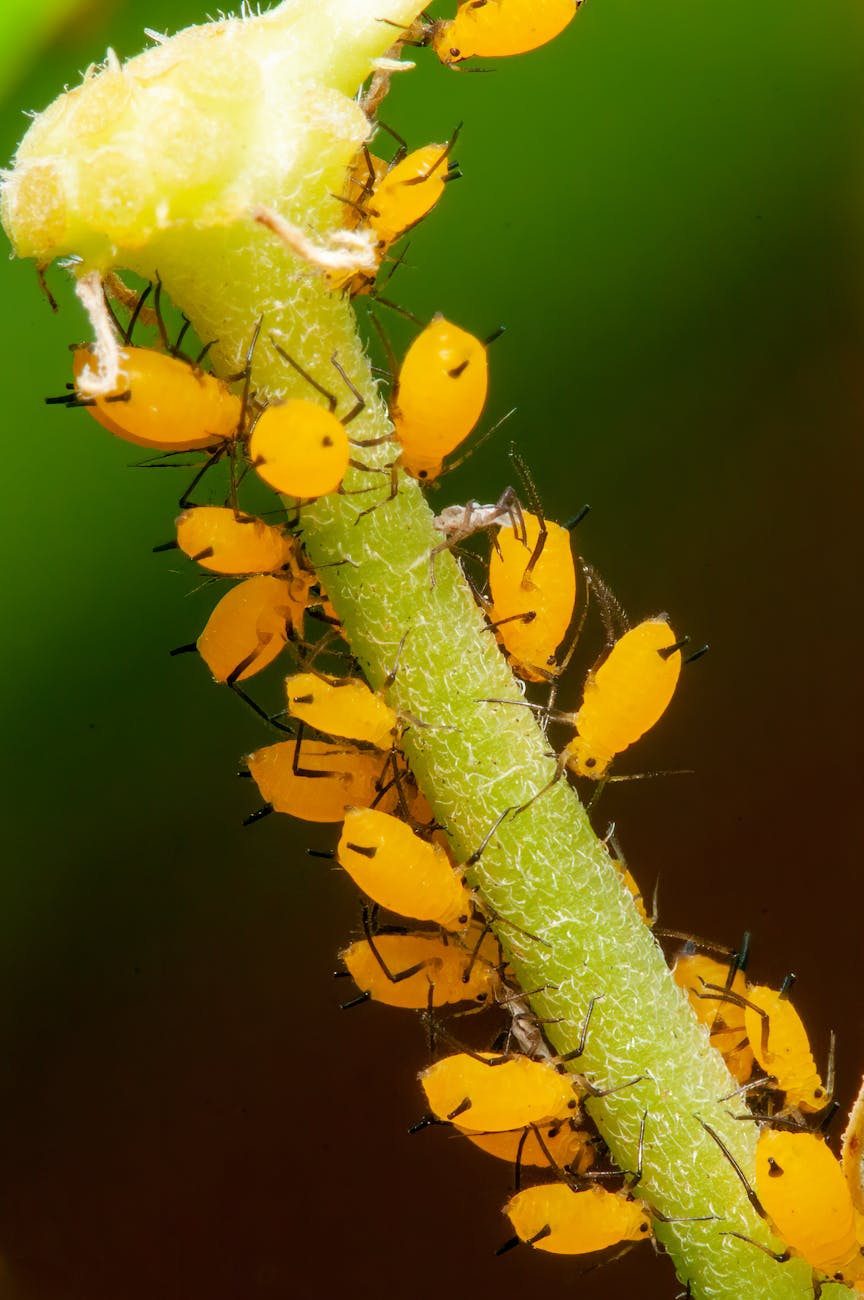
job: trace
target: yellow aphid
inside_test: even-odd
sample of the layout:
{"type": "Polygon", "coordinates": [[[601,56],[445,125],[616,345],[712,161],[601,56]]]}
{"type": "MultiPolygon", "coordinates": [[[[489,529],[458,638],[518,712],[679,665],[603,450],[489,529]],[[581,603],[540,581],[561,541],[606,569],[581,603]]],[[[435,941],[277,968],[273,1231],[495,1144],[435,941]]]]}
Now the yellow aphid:
{"type": "Polygon", "coordinates": [[[776,1079],[777,1086],[785,1095],[786,1104],[814,1113],[823,1109],[829,1099],[813,1058],[807,1034],[800,1017],[785,994],[765,986],[753,986],[748,989],[744,1009],[745,1030],[757,1061],[766,1074],[776,1079]]]}
{"type": "Polygon", "coordinates": [[[454,1125],[470,1142],[489,1154],[513,1164],[518,1161],[520,1165],[549,1168],[550,1161],[560,1168],[567,1168],[576,1173],[583,1173],[593,1165],[595,1156],[594,1139],[572,1119],[538,1125],[539,1139],[533,1128],[500,1132],[475,1132],[460,1125],[454,1125]]]}
{"type": "Polygon", "coordinates": [[[447,144],[430,144],[410,153],[391,168],[378,180],[364,204],[370,225],[382,245],[388,247],[426,216],[437,203],[443,193],[445,185],[453,174],[446,162],[453,140],[447,144]]]}
{"type": "Polygon", "coordinates": [[[296,543],[280,526],[266,524],[262,519],[243,514],[238,515],[230,508],[203,506],[187,510],[176,519],[178,548],[206,569],[221,574],[238,576],[262,573],[278,573],[290,565],[296,555],[296,543]]]}
{"type": "Polygon", "coordinates": [[[746,996],[746,982],[743,972],[737,968],[729,983],[729,966],[702,954],[685,953],[678,956],[672,969],[673,979],[687,994],[691,1006],[698,1019],[709,1028],[711,1045],[722,1054],[730,1071],[739,1083],[746,1083],[751,1076],[754,1063],[753,1051],[748,1041],[743,1009],[738,1003],[700,995],[719,989],[726,989],[739,997],[746,996]]]}
{"type": "Polygon", "coordinates": [[[387,161],[372,154],[367,145],[363,146],[358,153],[347,174],[344,196],[343,225],[349,229],[354,229],[364,220],[365,214],[364,204],[367,198],[374,192],[376,187],[385,177],[390,167],[387,161]]]}
{"type": "Polygon", "coordinates": [[[270,404],[257,420],[249,442],[249,457],[259,476],[278,492],[302,499],[313,499],[337,490],[342,482],[350,462],[350,443],[343,424],[337,416],[314,402],[303,399],[292,399],[279,404],[270,404]]]}
{"type": "Polygon", "coordinates": [[[859,1216],[864,1215],[864,1141],[864,1080],[862,1082],[841,1141],[841,1160],[844,1173],[856,1211],[859,1216]]]}
{"type": "Polygon", "coordinates": [[[614,1193],[596,1185],[577,1192],[563,1181],[526,1188],[511,1198],[505,1209],[519,1240],[545,1251],[558,1254],[584,1254],[604,1250],[624,1242],[635,1242],[651,1237],[650,1219],[641,1202],[623,1193],[614,1193]]]}
{"type": "Polygon", "coordinates": [[[431,481],[441,472],[442,462],[472,431],[481,415],[488,389],[488,369],[486,347],[480,340],[438,315],[415,339],[406,353],[392,397],[390,411],[402,452],[402,462],[407,473],[424,481],[431,481]]]}
{"type": "Polygon", "coordinates": [[[839,1163],[822,1138],[812,1133],[762,1129],[756,1149],[756,1193],[767,1216],[778,1234],[796,1254],[805,1259],[810,1266],[838,1281],[852,1282],[864,1278],[864,1261],[857,1235],[855,1209],[839,1163]]]}
{"type": "Polygon", "coordinates": [[[577,734],[560,755],[560,762],[576,775],[598,779],[605,775],[613,759],[636,741],[660,719],[672,699],[681,669],[681,651],[666,618],[652,618],[644,621],[626,633],[615,643],[601,666],[589,675],[580,709],[575,714],[560,714],[560,719],[576,727],[577,734]]]}
{"type": "MultiPolygon", "coordinates": [[[[291,815],[307,821],[326,823],[342,822],[348,808],[369,806],[379,797],[382,772],[382,757],[376,753],[336,747],[332,744],[304,739],[299,749],[296,741],[286,741],[259,749],[248,757],[247,766],[264,800],[274,811],[291,815]]],[[[395,790],[382,796],[382,807],[395,807],[397,799],[395,790]]]]}
{"type": "Polygon", "coordinates": [[[544,681],[555,675],[555,655],[570,625],[576,600],[576,573],[568,529],[552,522],[545,522],[546,539],[536,563],[529,567],[544,524],[537,515],[523,511],[524,530],[508,525],[500,527],[489,560],[489,586],[492,603],[490,616],[515,672],[528,681],[544,681]]]}
{"type": "Polygon", "coordinates": [[[305,602],[296,601],[292,594],[292,581],[271,575],[259,575],[248,579],[230,589],[217,604],[197,641],[197,649],[216,681],[243,680],[261,671],[277,657],[287,640],[289,626],[295,635],[302,636],[305,602]]]}
{"type": "Polygon", "coordinates": [[[461,0],[455,19],[432,24],[432,46],[443,64],[454,64],[471,57],[503,57],[524,53],[548,43],[566,27],[575,15],[581,0],[461,0]]]}
{"type": "Polygon", "coordinates": [[[490,1053],[480,1053],[475,1056],[461,1053],[442,1059],[419,1076],[432,1114],[441,1121],[459,1120],[462,1125],[470,1125],[475,1132],[503,1132],[557,1119],[566,1120],[579,1106],[572,1077],[562,1073],[553,1065],[518,1056],[502,1061],[500,1056],[490,1053]]]}
{"type": "Polygon", "coordinates": [[[381,906],[406,917],[433,922],[448,930],[463,930],[471,917],[471,896],[460,873],[440,846],[420,839],[407,824],[395,817],[372,809],[349,809],[337,850],[337,859],[361,890],[381,906]]]}
{"type": "Polygon", "coordinates": [[[398,728],[398,715],[359,678],[326,679],[311,673],[301,673],[286,678],[286,685],[289,713],[325,734],[369,744],[380,749],[390,748],[398,728]]]}
{"type": "MultiPolygon", "coordinates": [[[[82,393],[67,403],[71,406],[83,401],[94,419],[115,435],[132,444],[163,451],[188,450],[211,448],[236,436],[242,420],[242,402],[222,381],[180,358],[146,348],[126,347],[119,351],[120,381],[110,393],[93,396],[82,393]]],[[[73,370],[77,388],[83,370],[98,371],[98,360],[87,348],[77,348],[74,355],[73,370]]]]}
{"type": "Polygon", "coordinates": [[[381,934],[354,943],[340,955],[358,988],[369,998],[395,1007],[420,1010],[468,1001],[483,1002],[490,1000],[498,978],[495,968],[480,957],[473,960],[467,948],[441,936],[424,933],[381,934]]]}

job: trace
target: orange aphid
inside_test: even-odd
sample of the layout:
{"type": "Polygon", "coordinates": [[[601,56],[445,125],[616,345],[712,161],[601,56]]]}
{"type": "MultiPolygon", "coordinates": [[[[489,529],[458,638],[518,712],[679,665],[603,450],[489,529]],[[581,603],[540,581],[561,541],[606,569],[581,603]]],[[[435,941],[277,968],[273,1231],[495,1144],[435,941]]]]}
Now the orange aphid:
{"type": "MultiPolygon", "coordinates": [[[[614,1193],[595,1185],[579,1191],[562,1182],[533,1186],[518,1193],[506,1204],[505,1211],[517,1233],[517,1239],[544,1251],[559,1254],[584,1254],[603,1250],[627,1241],[639,1241],[651,1236],[650,1218],[642,1203],[625,1193],[614,1193]]],[[[518,1242],[508,1242],[506,1248],[518,1242]]]]}
{"type": "Polygon", "coordinates": [[[434,922],[449,930],[463,930],[468,924],[472,911],[471,895],[459,872],[440,845],[421,840],[406,823],[376,809],[349,809],[337,850],[337,859],[362,891],[375,902],[393,912],[419,920],[434,922]]]}
{"type": "Polygon", "coordinates": [[[259,575],[248,579],[229,590],[215,607],[197,642],[198,652],[207,664],[216,681],[243,680],[262,670],[278,656],[287,639],[289,625],[295,636],[302,636],[306,600],[298,601],[291,592],[297,581],[269,575],[259,575]]]}
{"type": "Polygon", "coordinates": [[[470,1125],[474,1131],[503,1132],[557,1119],[568,1119],[578,1106],[573,1077],[559,1072],[554,1065],[520,1056],[504,1061],[493,1053],[464,1054],[460,1053],[442,1059],[419,1075],[432,1114],[441,1121],[459,1120],[461,1125],[470,1125]]]}
{"type": "Polygon", "coordinates": [[[337,490],[341,484],[350,462],[350,443],[342,422],[324,407],[305,399],[291,399],[267,407],[257,420],[249,442],[249,456],[258,475],[276,491],[301,499],[313,499],[337,490]]]}
{"type": "MultiPolygon", "coordinates": [[[[328,743],[304,739],[301,746],[294,740],[274,744],[255,751],[247,758],[247,766],[266,804],[275,811],[313,822],[335,823],[343,821],[349,807],[369,806],[379,798],[382,773],[382,760],[379,754],[338,747],[328,743]]],[[[383,795],[384,807],[395,806],[397,797],[395,791],[383,795]]]]}
{"type": "MultiPolygon", "coordinates": [[[[81,394],[92,417],[118,437],[133,444],[162,451],[189,450],[211,447],[235,437],[242,421],[242,402],[222,381],[179,358],[146,348],[127,347],[120,350],[120,382],[111,393],[93,396],[81,394]]],[[[77,348],[74,355],[73,372],[77,386],[83,370],[98,370],[97,358],[86,348],[77,348]]]]}
{"type": "Polygon", "coordinates": [[[446,144],[430,144],[410,153],[381,176],[366,199],[365,204],[369,224],[384,247],[388,247],[426,216],[441,198],[445,185],[453,174],[446,161],[454,139],[446,144]]]}
{"type": "Polygon", "coordinates": [[[269,525],[259,518],[242,514],[238,515],[230,508],[203,506],[187,510],[177,518],[177,544],[180,550],[207,569],[222,574],[239,576],[263,573],[277,573],[291,565],[296,553],[296,541],[278,525],[269,525]]]}
{"type": "Polygon", "coordinates": [[[647,619],[626,633],[615,643],[601,666],[588,676],[581,706],[577,713],[557,715],[559,719],[576,727],[577,734],[562,751],[559,761],[576,775],[598,779],[605,775],[614,757],[635,742],[658,721],[670,703],[679,677],[682,659],[680,647],[665,617],[647,619]]]}
{"type": "Polygon", "coordinates": [[[492,603],[490,615],[500,639],[517,674],[530,682],[548,680],[555,674],[555,654],[564,638],[572,618],[576,597],[576,573],[568,529],[555,523],[542,521],[537,515],[523,511],[524,529],[504,524],[499,529],[489,562],[489,584],[492,603]],[[547,539],[536,563],[528,569],[544,525],[547,539]]]}
{"type": "Polygon", "coordinates": [[[753,986],[747,990],[744,1011],[745,1029],[756,1059],[766,1074],[776,1079],[778,1088],[784,1092],[786,1103],[805,1111],[815,1112],[822,1110],[830,1099],[814,1062],[807,1034],[800,1017],[783,990],[778,991],[765,986],[753,986]]]}
{"type": "Polygon", "coordinates": [[[325,734],[366,743],[381,749],[391,748],[398,727],[398,715],[360,678],[326,679],[312,673],[302,673],[287,677],[286,684],[289,713],[325,734]]]}
{"type": "Polygon", "coordinates": [[[504,57],[524,53],[548,43],[566,27],[575,15],[581,0],[461,0],[455,19],[436,22],[431,27],[431,43],[441,61],[449,66],[470,57],[504,57]]]}
{"type": "Polygon", "coordinates": [[[756,1151],[756,1192],[764,1210],[777,1232],[795,1253],[801,1256],[814,1268],[839,1281],[852,1282],[864,1278],[864,1261],[858,1239],[855,1209],[839,1163],[822,1138],[813,1133],[762,1129],[756,1151]]]}
{"type": "Polygon", "coordinates": [[[402,462],[408,474],[425,481],[432,481],[441,471],[443,459],[471,433],[482,412],[488,388],[488,370],[486,348],[481,341],[438,315],[414,340],[405,356],[391,400],[391,415],[402,450],[402,462]]]}
{"type": "Polygon", "coordinates": [[[420,933],[379,934],[353,944],[340,955],[356,985],[368,998],[396,1007],[419,1010],[467,1001],[484,1002],[490,1000],[498,978],[495,968],[479,955],[473,959],[468,945],[464,946],[445,936],[420,933]]]}

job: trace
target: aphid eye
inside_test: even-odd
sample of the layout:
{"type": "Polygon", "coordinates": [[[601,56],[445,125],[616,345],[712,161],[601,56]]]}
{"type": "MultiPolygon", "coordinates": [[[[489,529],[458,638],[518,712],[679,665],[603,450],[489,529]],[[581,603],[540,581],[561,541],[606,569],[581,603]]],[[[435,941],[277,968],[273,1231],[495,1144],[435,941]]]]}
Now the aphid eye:
{"type": "Polygon", "coordinates": [[[588,768],[592,768],[596,766],[597,758],[589,757],[585,762],[585,766],[588,768]]]}
{"type": "Polygon", "coordinates": [[[576,1109],[578,1104],[575,1098],[567,1103],[569,1109],[576,1109]]]}
{"type": "Polygon", "coordinates": [[[329,436],[325,436],[322,440],[322,446],[327,447],[333,446],[333,440],[329,436]]]}
{"type": "Polygon", "coordinates": [[[641,1232],[646,1234],[649,1230],[649,1224],[641,1224],[639,1230],[641,1232]]]}

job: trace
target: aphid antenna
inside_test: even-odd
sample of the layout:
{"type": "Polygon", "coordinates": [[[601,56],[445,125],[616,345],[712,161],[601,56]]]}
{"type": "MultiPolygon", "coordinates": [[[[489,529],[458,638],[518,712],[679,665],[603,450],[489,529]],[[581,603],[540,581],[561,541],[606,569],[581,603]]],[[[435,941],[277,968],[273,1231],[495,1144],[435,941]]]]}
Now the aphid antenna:
{"type": "MultiPolygon", "coordinates": [[[[380,294],[376,291],[370,297],[375,303],[386,307],[407,319],[422,329],[427,324],[420,317],[403,306],[380,294]]],[[[393,264],[384,281],[385,285],[400,266],[405,264],[404,257],[407,247],[398,259],[393,259],[393,264]]],[[[368,315],[375,325],[375,321],[370,302],[368,315]]],[[[391,368],[391,379],[394,373],[391,368]]]]}
{"type": "MultiPolygon", "coordinates": [[[[734,1170],[740,1181],[751,1205],[760,1218],[767,1221],[767,1215],[755,1191],[750,1184],[740,1165],[714,1128],[697,1115],[694,1117],[708,1135],[712,1138],[734,1170]]],[[[751,1240],[748,1238],[741,1238],[745,1240],[751,1240]]]]}
{"type": "Polygon", "coordinates": [[[545,546],[548,534],[545,517],[536,485],[526,463],[514,443],[510,444],[508,455],[518,474],[533,512],[538,520],[538,537],[523,574],[522,586],[527,588],[532,573],[538,562],[545,546]]]}
{"type": "Polygon", "coordinates": [[[778,1263],[782,1263],[786,1262],[791,1258],[791,1254],[789,1250],[781,1253],[775,1252],[768,1247],[743,1234],[736,1231],[726,1230],[720,1233],[721,1236],[728,1236],[736,1238],[753,1246],[760,1250],[778,1263]]]}
{"type": "Polygon", "coordinates": [[[517,412],[518,408],[514,406],[508,411],[495,423],[481,434],[463,454],[454,461],[448,461],[437,476],[436,481],[439,481],[459,468],[479,451],[484,444],[517,412]]]}
{"type": "Polygon", "coordinates": [[[161,278],[157,269],[155,276],[155,287],[153,297],[153,304],[156,317],[156,325],[164,351],[170,355],[174,355],[162,312],[161,306],[162,286],[161,278]]]}
{"type": "MultiPolygon", "coordinates": [[[[430,165],[426,172],[415,177],[410,177],[403,183],[407,186],[412,186],[424,183],[438,170],[444,161],[448,159],[454,145],[465,123],[461,120],[456,126],[438,158],[430,165]]],[[[447,174],[441,179],[446,182],[461,177],[462,173],[456,170],[456,164],[448,164],[447,174]]]]}
{"type": "MultiPolygon", "coordinates": [[[[727,1094],[718,1098],[718,1102],[726,1102],[752,1091],[767,1087],[776,1086],[778,1080],[772,1076],[760,1076],[759,1078],[750,1080],[727,1094]]],[[[733,1118],[753,1118],[752,1113],[745,1116],[733,1116],[733,1118]]]]}
{"type": "MultiPolygon", "coordinates": [[[[399,368],[396,356],[389,338],[382,324],[377,315],[370,307],[368,316],[383,346],[388,364],[393,394],[395,396],[398,391],[398,374],[399,368]]],[[[375,299],[387,305],[393,305],[382,299],[375,299]]]]}
{"type": "Polygon", "coordinates": [[[581,566],[587,583],[594,592],[597,598],[604,626],[607,646],[611,648],[620,637],[631,628],[629,620],[622,606],[596,568],[580,557],[581,566]]]}
{"type": "MultiPolygon", "coordinates": [[[[568,668],[583,633],[590,603],[591,583],[586,581],[585,596],[582,610],[573,635],[565,652],[556,669],[551,681],[549,694],[547,702],[547,722],[544,726],[544,734],[549,720],[563,720],[560,716],[555,714],[555,704],[560,683],[568,668]]],[[[574,714],[566,715],[568,721],[574,722],[574,714]]],[[[580,561],[584,566],[584,561],[579,557],[580,561]]]]}
{"type": "Polygon", "coordinates": [[[124,346],[129,346],[136,325],[141,315],[142,310],[148,297],[152,293],[153,286],[152,282],[148,282],[137,298],[131,313],[125,329],[122,333],[124,346]]]}

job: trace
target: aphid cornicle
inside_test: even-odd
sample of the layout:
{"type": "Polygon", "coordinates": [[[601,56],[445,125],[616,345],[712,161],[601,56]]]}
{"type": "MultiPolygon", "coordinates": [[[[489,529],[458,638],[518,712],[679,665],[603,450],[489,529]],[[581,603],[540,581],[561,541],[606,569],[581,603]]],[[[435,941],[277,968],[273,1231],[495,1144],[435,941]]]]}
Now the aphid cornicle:
{"type": "Polygon", "coordinates": [[[650,1217],[641,1202],[626,1193],[615,1193],[596,1185],[577,1191],[563,1181],[533,1186],[517,1193],[504,1207],[519,1240],[543,1251],[560,1254],[585,1254],[604,1250],[625,1242],[635,1242],[651,1237],[650,1217]]]}
{"type": "Polygon", "coordinates": [[[555,675],[555,655],[570,625],[576,600],[576,574],[569,531],[560,525],[542,520],[535,514],[522,511],[523,529],[501,523],[489,559],[489,585],[492,604],[489,614],[515,672],[528,681],[544,681],[555,675]],[[545,541],[535,564],[531,564],[541,533],[545,529],[545,541]]]}
{"type": "Polygon", "coordinates": [[[482,412],[488,390],[488,368],[486,346],[478,339],[445,319],[439,313],[415,339],[405,355],[391,399],[390,412],[402,451],[402,463],[407,473],[424,481],[432,481],[441,471],[443,461],[473,430],[482,412]]]}
{"type": "Polygon", "coordinates": [[[269,525],[259,518],[237,513],[229,507],[200,506],[184,511],[176,521],[178,548],[209,571],[232,576],[277,573],[289,567],[296,556],[297,542],[278,525],[269,525]]]}
{"type": "Polygon", "coordinates": [[[79,398],[94,419],[119,438],[135,445],[163,451],[178,451],[212,448],[237,436],[243,417],[243,402],[222,380],[197,368],[182,358],[147,348],[125,347],[119,351],[120,381],[110,393],[91,396],[78,388],[83,371],[99,369],[96,358],[88,348],[75,349],[73,371],[79,398]]]}
{"type": "Polygon", "coordinates": [[[574,1076],[559,1072],[554,1065],[520,1056],[504,1059],[493,1053],[459,1053],[442,1059],[421,1074],[420,1078],[432,1115],[440,1121],[459,1121],[460,1127],[469,1126],[476,1131],[503,1132],[557,1119],[565,1120],[579,1109],[574,1076]]]}
{"type": "Polygon", "coordinates": [[[384,908],[413,919],[433,922],[448,930],[464,930],[470,920],[472,908],[471,895],[460,873],[440,846],[420,839],[407,824],[395,817],[372,809],[349,809],[337,850],[337,860],[367,896],[384,908]]]}
{"type": "Polygon", "coordinates": [[[454,20],[443,20],[432,24],[429,32],[432,46],[443,64],[454,65],[469,57],[506,57],[530,51],[548,43],[566,27],[575,15],[582,0],[462,0],[454,20]]]}
{"type": "Polygon", "coordinates": [[[301,673],[286,678],[286,687],[289,713],[322,733],[371,745],[379,749],[390,749],[398,730],[398,715],[360,678],[326,679],[313,673],[301,673]]]}

